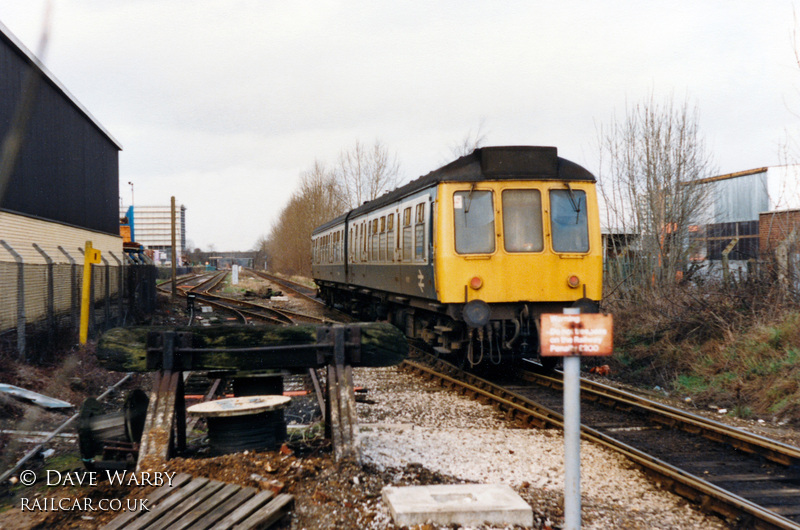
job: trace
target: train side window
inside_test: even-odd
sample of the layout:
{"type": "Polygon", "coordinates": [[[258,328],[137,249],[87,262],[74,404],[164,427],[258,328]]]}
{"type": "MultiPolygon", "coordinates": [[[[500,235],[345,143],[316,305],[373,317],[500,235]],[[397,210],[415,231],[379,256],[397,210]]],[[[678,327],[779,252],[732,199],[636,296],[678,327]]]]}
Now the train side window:
{"type": "Polygon", "coordinates": [[[506,252],[539,252],[543,250],[542,210],[541,203],[541,194],[539,190],[518,190],[506,190],[502,191],[504,245],[506,252]]]}
{"type": "Polygon", "coordinates": [[[386,236],[387,241],[386,244],[387,248],[386,253],[387,261],[394,261],[394,249],[395,245],[394,240],[394,214],[392,213],[387,216],[387,238],[386,236]]]}
{"type": "Polygon", "coordinates": [[[378,261],[378,251],[379,235],[378,231],[379,227],[379,219],[376,218],[372,221],[371,238],[370,261],[378,261]]]}
{"type": "Polygon", "coordinates": [[[402,261],[409,262],[412,260],[412,238],[411,215],[411,207],[409,207],[404,209],[403,216],[402,239],[402,261]]]}
{"type": "Polygon", "coordinates": [[[358,261],[359,243],[359,239],[360,235],[359,231],[359,227],[357,224],[354,228],[355,232],[354,233],[353,247],[351,259],[354,262],[358,261]]]}
{"type": "Polygon", "coordinates": [[[380,224],[379,247],[379,262],[386,262],[386,237],[387,239],[386,231],[386,216],[382,216],[380,219],[380,224]]]}
{"type": "Polygon", "coordinates": [[[554,252],[589,252],[588,223],[585,192],[580,190],[560,189],[550,191],[551,228],[552,236],[552,244],[554,252]]]}
{"type": "Polygon", "coordinates": [[[424,223],[425,219],[425,203],[421,203],[416,206],[416,215],[415,217],[416,221],[414,230],[415,232],[414,236],[415,240],[414,253],[414,260],[422,262],[425,258],[425,240],[425,227],[424,223]]]}
{"type": "Polygon", "coordinates": [[[454,216],[455,248],[456,252],[462,254],[490,253],[495,251],[495,242],[493,193],[489,191],[480,191],[472,190],[455,192],[453,200],[454,216]]]}
{"type": "Polygon", "coordinates": [[[367,243],[368,245],[367,238],[367,223],[364,221],[362,221],[361,256],[361,261],[363,262],[367,261],[367,243]]]}
{"type": "Polygon", "coordinates": [[[366,222],[365,227],[365,237],[363,253],[362,260],[366,262],[369,261],[369,255],[370,247],[371,239],[370,241],[371,233],[371,222],[366,222]]]}

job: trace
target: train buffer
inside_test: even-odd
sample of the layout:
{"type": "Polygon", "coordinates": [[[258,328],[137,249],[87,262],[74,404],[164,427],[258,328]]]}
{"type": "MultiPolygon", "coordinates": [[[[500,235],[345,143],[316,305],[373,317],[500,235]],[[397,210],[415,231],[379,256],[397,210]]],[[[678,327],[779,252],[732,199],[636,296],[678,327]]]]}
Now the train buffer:
{"type": "Polygon", "coordinates": [[[215,370],[245,371],[275,369],[297,370],[324,369],[326,374],[324,413],[327,435],[332,439],[335,459],[359,459],[355,403],[352,376],[352,366],[380,367],[398,364],[407,357],[408,347],[405,338],[397,328],[386,323],[361,323],[357,324],[326,326],[301,325],[293,326],[273,326],[161,327],[141,327],[115,328],[105,333],[98,342],[97,357],[101,365],[112,371],[139,372],[157,372],[151,395],[137,465],[140,470],[150,467],[185,449],[186,423],[183,382],[183,372],[215,370]]]}

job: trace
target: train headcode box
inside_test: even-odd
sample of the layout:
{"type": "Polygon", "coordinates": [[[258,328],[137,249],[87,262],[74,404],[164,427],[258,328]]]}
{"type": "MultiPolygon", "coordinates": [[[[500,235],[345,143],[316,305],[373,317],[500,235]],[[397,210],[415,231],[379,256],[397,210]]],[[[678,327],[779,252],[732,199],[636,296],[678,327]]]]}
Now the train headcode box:
{"type": "Polygon", "coordinates": [[[575,315],[561,314],[542,314],[540,324],[540,343],[542,356],[596,356],[611,355],[613,347],[613,320],[611,315],[595,314],[588,313],[575,315]]]}

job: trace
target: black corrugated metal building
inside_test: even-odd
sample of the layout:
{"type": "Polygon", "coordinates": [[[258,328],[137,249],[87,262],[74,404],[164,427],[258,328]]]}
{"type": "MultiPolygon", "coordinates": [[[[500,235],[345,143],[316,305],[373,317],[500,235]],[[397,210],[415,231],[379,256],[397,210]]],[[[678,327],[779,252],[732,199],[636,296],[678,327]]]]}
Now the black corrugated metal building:
{"type": "Polygon", "coordinates": [[[27,121],[27,131],[13,172],[4,196],[0,198],[0,209],[29,216],[112,235],[119,235],[118,199],[119,157],[120,145],[103,127],[63,86],[6,27],[0,24],[0,139],[4,139],[11,128],[14,115],[22,99],[26,74],[31,68],[40,73],[36,98],[27,121]]]}

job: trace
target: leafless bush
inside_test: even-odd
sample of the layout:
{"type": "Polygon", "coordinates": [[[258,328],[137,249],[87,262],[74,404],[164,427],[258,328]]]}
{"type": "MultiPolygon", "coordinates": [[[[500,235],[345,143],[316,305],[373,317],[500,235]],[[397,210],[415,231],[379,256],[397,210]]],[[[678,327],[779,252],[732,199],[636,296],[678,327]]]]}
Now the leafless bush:
{"type": "Polygon", "coordinates": [[[612,120],[611,124],[599,129],[600,156],[599,187],[606,212],[605,224],[609,234],[607,273],[612,292],[619,296],[638,299],[653,299],[661,288],[671,286],[681,281],[684,274],[691,271],[689,259],[693,252],[690,230],[701,222],[707,203],[708,187],[692,185],[694,181],[710,177],[713,173],[710,156],[706,152],[699,131],[697,109],[690,109],[687,102],[677,106],[670,98],[663,104],[658,104],[651,99],[630,107],[623,121],[612,120]]]}

